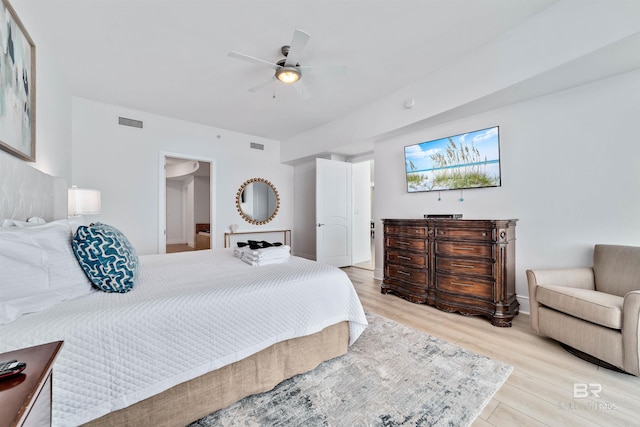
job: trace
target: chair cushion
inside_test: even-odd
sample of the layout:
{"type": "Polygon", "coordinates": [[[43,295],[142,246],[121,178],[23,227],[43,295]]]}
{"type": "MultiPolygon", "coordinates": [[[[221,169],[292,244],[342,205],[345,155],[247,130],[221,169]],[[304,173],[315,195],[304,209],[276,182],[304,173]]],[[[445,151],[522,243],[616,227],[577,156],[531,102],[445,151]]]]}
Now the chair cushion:
{"type": "Polygon", "coordinates": [[[593,266],[596,286],[596,290],[606,293],[617,295],[622,297],[631,291],[640,290],[640,247],[613,245],[595,245],[594,252],[594,262],[593,266]]]}
{"type": "Polygon", "coordinates": [[[539,303],[553,309],[596,324],[615,329],[621,329],[622,325],[622,314],[624,298],[618,296],[592,290],[546,285],[542,286],[538,285],[536,292],[536,298],[539,303]]]}

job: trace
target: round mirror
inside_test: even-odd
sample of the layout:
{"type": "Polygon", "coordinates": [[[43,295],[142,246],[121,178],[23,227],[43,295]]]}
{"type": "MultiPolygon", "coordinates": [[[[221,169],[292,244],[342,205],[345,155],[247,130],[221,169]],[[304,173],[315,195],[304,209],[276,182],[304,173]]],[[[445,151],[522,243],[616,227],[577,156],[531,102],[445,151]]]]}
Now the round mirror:
{"type": "Polygon", "coordinates": [[[278,192],[271,182],[262,178],[252,178],[243,183],[236,194],[236,206],[239,213],[246,221],[252,224],[259,225],[266,224],[272,220],[278,212],[280,201],[278,192]]]}

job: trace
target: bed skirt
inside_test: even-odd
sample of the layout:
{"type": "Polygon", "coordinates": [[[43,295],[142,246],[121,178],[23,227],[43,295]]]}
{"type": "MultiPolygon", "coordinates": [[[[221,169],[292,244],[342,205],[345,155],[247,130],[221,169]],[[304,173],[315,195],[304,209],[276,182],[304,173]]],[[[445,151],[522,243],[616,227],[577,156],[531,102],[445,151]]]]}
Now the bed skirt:
{"type": "Polygon", "coordinates": [[[158,426],[184,426],[217,410],[224,408],[249,395],[268,391],[287,378],[312,370],[322,362],[347,353],[349,338],[348,322],[341,322],[314,334],[280,342],[244,359],[175,386],[163,392],[125,408],[110,413],[83,425],[88,427],[149,425],[158,426]]]}

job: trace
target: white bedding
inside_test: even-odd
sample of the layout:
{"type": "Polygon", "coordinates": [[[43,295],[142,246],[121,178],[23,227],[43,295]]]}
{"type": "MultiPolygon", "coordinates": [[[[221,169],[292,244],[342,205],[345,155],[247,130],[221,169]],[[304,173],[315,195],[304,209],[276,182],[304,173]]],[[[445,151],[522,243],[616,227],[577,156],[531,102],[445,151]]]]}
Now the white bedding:
{"type": "Polygon", "coordinates": [[[13,323],[0,325],[0,352],[61,340],[65,343],[54,367],[53,384],[53,425],[58,426],[75,426],[125,407],[210,371],[246,357],[279,341],[314,333],[341,321],[349,320],[351,345],[368,325],[363,309],[352,285],[345,273],[336,268],[296,257],[283,264],[253,267],[234,257],[230,248],[174,254],[142,256],[140,276],[134,290],[125,294],[96,292],[63,303],[45,311],[24,315],[13,323]]]}

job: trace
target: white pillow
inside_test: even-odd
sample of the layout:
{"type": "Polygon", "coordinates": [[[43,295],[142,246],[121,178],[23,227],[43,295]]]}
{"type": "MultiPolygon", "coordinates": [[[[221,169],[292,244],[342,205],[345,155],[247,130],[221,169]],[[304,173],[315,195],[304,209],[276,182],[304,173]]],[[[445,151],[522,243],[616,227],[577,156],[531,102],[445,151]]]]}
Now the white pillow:
{"type": "Polygon", "coordinates": [[[32,226],[36,226],[38,224],[31,224],[26,221],[23,221],[11,219],[5,219],[2,224],[2,228],[19,227],[23,228],[26,227],[32,226]]]}
{"type": "Polygon", "coordinates": [[[5,219],[2,224],[2,228],[11,227],[20,227],[22,228],[26,227],[30,227],[44,224],[47,222],[43,218],[37,217],[31,217],[24,221],[12,219],[5,219]]]}
{"type": "Polygon", "coordinates": [[[24,228],[12,227],[0,229],[0,292],[0,324],[11,322],[23,314],[43,310],[61,302],[92,292],[92,286],[77,261],[71,247],[72,227],[67,220],[59,220],[47,224],[24,228]]]}

